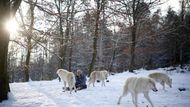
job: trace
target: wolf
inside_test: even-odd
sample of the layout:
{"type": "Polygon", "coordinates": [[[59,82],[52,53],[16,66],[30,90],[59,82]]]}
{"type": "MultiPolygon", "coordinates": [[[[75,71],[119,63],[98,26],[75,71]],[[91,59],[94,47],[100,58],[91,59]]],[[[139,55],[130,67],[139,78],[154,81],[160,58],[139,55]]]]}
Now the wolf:
{"type": "Polygon", "coordinates": [[[132,101],[135,107],[138,107],[137,102],[138,95],[139,93],[143,93],[145,98],[146,98],[151,105],[153,107],[154,107],[154,106],[151,100],[150,99],[149,94],[149,90],[153,90],[154,92],[158,91],[155,84],[154,80],[150,79],[152,78],[144,77],[129,77],[126,81],[124,86],[123,89],[123,94],[119,97],[118,104],[120,104],[120,102],[122,98],[122,97],[127,96],[128,93],[130,92],[132,96],[132,101]]]}
{"type": "Polygon", "coordinates": [[[101,86],[105,86],[105,81],[103,80],[106,80],[109,74],[110,73],[106,70],[101,70],[103,71],[95,71],[91,72],[90,77],[88,82],[90,83],[88,85],[89,87],[92,82],[93,86],[95,86],[96,79],[97,80],[103,81],[102,82],[101,86]]]}
{"type": "Polygon", "coordinates": [[[157,82],[158,82],[163,86],[163,90],[165,90],[165,84],[167,84],[171,89],[172,87],[172,80],[168,75],[163,73],[155,72],[156,73],[152,73],[148,75],[149,77],[153,79],[157,82]]]}
{"type": "Polygon", "coordinates": [[[76,81],[75,76],[73,72],[70,72],[64,69],[58,69],[57,72],[58,76],[61,78],[64,83],[64,91],[66,91],[66,84],[68,84],[70,92],[71,95],[71,93],[74,87],[74,89],[76,93],[76,89],[75,85],[76,81]]]}

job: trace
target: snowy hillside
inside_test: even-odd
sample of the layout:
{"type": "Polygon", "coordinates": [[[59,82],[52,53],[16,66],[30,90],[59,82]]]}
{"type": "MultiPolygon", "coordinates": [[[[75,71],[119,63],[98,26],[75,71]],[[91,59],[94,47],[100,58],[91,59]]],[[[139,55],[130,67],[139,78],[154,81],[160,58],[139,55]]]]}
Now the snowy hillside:
{"type": "MultiPolygon", "coordinates": [[[[79,91],[76,93],[69,94],[69,92],[62,92],[63,83],[57,80],[49,81],[33,81],[25,83],[14,83],[10,84],[11,89],[11,93],[9,95],[9,100],[4,102],[0,103],[0,107],[133,107],[131,96],[130,94],[126,97],[123,98],[120,105],[117,104],[118,99],[122,92],[122,88],[126,79],[131,76],[147,76],[151,72],[155,72],[157,71],[162,72],[166,72],[162,69],[148,71],[140,69],[142,70],[137,70],[138,74],[134,74],[126,72],[113,75],[109,76],[109,82],[106,83],[106,87],[101,87],[101,83],[95,83],[96,87],[88,87],[87,89],[79,91]]],[[[190,107],[190,72],[182,73],[177,73],[173,71],[169,75],[173,80],[173,85],[172,89],[166,86],[166,91],[162,90],[161,85],[157,84],[158,92],[150,91],[150,96],[155,107],[190,107]],[[186,88],[186,91],[179,91],[178,88],[186,88]]],[[[138,103],[139,107],[146,107],[146,106],[150,107],[149,104],[141,93],[138,98],[138,103]]]]}

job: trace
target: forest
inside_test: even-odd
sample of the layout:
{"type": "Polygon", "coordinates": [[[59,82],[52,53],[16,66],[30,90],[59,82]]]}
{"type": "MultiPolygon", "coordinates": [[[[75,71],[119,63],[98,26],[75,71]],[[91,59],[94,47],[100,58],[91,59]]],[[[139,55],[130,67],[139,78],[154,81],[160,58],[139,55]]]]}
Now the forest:
{"type": "Polygon", "coordinates": [[[190,63],[190,0],[179,0],[179,10],[176,11],[173,7],[168,6],[164,13],[160,6],[167,2],[167,0],[9,0],[0,0],[0,51],[0,90],[6,90],[1,92],[0,93],[0,101],[5,98],[9,89],[8,83],[19,82],[27,82],[31,80],[35,81],[46,80],[52,80],[57,78],[56,70],[60,68],[63,68],[73,72],[80,69],[88,75],[94,70],[107,70],[110,72],[117,73],[129,70],[129,72],[135,73],[135,69],[143,68],[148,70],[162,67],[177,66],[181,68],[190,63]],[[4,28],[4,24],[9,18],[17,24],[11,23],[7,32],[4,28]],[[18,28],[14,31],[13,27],[17,27],[18,28]]]}

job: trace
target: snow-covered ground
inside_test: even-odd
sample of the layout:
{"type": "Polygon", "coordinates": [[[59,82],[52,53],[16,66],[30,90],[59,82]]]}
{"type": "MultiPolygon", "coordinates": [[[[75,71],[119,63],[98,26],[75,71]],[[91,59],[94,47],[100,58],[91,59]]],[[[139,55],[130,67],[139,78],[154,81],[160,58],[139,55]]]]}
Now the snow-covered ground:
{"type": "MultiPolygon", "coordinates": [[[[130,94],[122,99],[121,104],[117,105],[118,99],[122,92],[122,88],[126,79],[132,76],[147,76],[151,72],[165,72],[164,69],[160,69],[148,71],[141,69],[137,70],[138,74],[134,74],[126,72],[113,75],[109,76],[109,82],[106,83],[106,87],[101,87],[101,83],[96,83],[94,88],[91,86],[84,90],[78,91],[75,93],[69,94],[69,92],[62,92],[63,83],[57,80],[49,81],[33,81],[25,83],[14,83],[10,84],[11,89],[11,93],[9,95],[9,100],[0,103],[0,107],[133,107],[131,96],[130,94]]],[[[174,71],[170,71],[169,75],[173,80],[173,86],[174,87],[170,88],[166,85],[166,91],[162,90],[162,86],[159,84],[157,84],[158,92],[150,91],[150,96],[155,107],[190,107],[190,72],[182,73],[177,73],[174,71]],[[181,87],[188,89],[185,91],[179,91],[178,88],[183,88],[181,87]]],[[[149,103],[146,100],[142,94],[139,94],[138,99],[138,103],[139,107],[150,107],[149,103]]]]}

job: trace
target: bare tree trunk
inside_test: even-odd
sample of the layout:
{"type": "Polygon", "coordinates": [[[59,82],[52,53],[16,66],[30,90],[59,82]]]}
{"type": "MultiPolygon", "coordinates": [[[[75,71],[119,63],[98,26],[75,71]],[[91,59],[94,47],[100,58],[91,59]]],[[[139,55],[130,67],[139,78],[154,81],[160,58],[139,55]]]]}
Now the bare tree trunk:
{"type": "MultiPolygon", "coordinates": [[[[61,38],[60,37],[60,42],[59,55],[61,59],[59,61],[59,68],[63,68],[64,67],[65,53],[66,50],[65,47],[66,44],[64,44],[64,40],[65,40],[63,33],[63,29],[62,24],[63,21],[62,21],[61,6],[61,1],[59,0],[55,0],[56,6],[59,16],[58,15],[59,21],[59,31],[61,38]]],[[[60,79],[59,77],[59,81],[62,81],[60,79]]]]}
{"type": "MultiPolygon", "coordinates": [[[[7,94],[9,90],[9,84],[7,70],[7,59],[8,49],[9,37],[9,33],[4,30],[4,27],[2,23],[3,22],[0,22],[0,33],[1,31],[0,36],[0,91],[1,89],[0,94],[0,103],[3,100],[9,99],[8,98],[7,94]]],[[[0,17],[0,21],[1,21],[3,20],[1,14],[0,17]]]]}
{"type": "MultiPolygon", "coordinates": [[[[66,20],[66,24],[65,37],[65,42],[63,52],[64,55],[63,60],[63,64],[65,62],[66,54],[66,53],[68,46],[68,40],[69,42],[68,38],[70,33],[70,19],[69,18],[70,14],[69,16],[70,12],[70,4],[68,3],[67,11],[66,20]]],[[[70,1],[71,1],[72,0],[70,0],[70,1]]]]}
{"type": "MultiPolygon", "coordinates": [[[[184,40],[182,40],[184,39],[180,40],[180,45],[179,50],[180,52],[179,53],[179,57],[180,67],[182,70],[183,66],[183,50],[184,40]]],[[[185,10],[185,0],[182,0],[181,3],[181,17],[180,22],[181,20],[181,25],[184,26],[184,22],[185,10]]],[[[182,36],[181,34],[182,37],[181,38],[185,37],[184,36],[184,32],[181,32],[182,36]]]]}
{"type": "Polygon", "coordinates": [[[91,64],[90,62],[88,75],[89,76],[93,69],[94,65],[96,61],[97,51],[97,44],[98,34],[99,26],[100,12],[99,8],[100,6],[100,0],[97,1],[97,7],[98,5],[97,9],[96,18],[95,27],[95,31],[93,41],[93,50],[91,64]]]}
{"type": "MultiPolygon", "coordinates": [[[[88,77],[92,71],[96,60],[97,52],[97,38],[99,38],[95,36],[93,40],[93,51],[92,58],[89,68],[88,77]]],[[[98,32],[96,28],[95,32],[98,32]]]]}
{"type": "Polygon", "coordinates": [[[135,24],[132,28],[132,32],[131,30],[132,34],[131,38],[132,36],[131,40],[132,38],[131,43],[132,41],[130,49],[130,54],[129,67],[129,72],[134,72],[133,69],[134,71],[134,66],[135,62],[134,64],[135,52],[136,38],[136,26],[135,24]]]}
{"type": "Polygon", "coordinates": [[[88,76],[89,76],[92,71],[94,67],[95,61],[96,63],[97,50],[97,46],[98,34],[99,28],[100,14],[105,4],[105,0],[99,0],[95,1],[97,2],[97,7],[95,19],[95,31],[93,41],[93,50],[91,64],[90,62],[88,76]]]}
{"type": "Polygon", "coordinates": [[[31,36],[29,33],[27,40],[28,38],[27,47],[27,52],[25,64],[24,69],[25,78],[24,76],[24,82],[28,82],[29,80],[29,76],[30,64],[29,66],[30,62],[31,50],[31,37],[29,36],[31,36]]]}
{"type": "MultiPolygon", "coordinates": [[[[54,0],[54,1],[56,5],[56,6],[59,16],[58,15],[59,21],[59,30],[60,38],[59,42],[60,42],[59,54],[60,58],[59,59],[59,63],[58,68],[64,68],[65,57],[66,49],[66,42],[64,45],[65,36],[64,38],[63,31],[63,26],[62,25],[63,23],[61,11],[61,1],[59,0],[54,0]]],[[[59,81],[61,81],[60,77],[59,76],[59,81]]]]}
{"type": "MultiPolygon", "coordinates": [[[[59,63],[58,68],[63,68],[64,66],[64,48],[63,50],[64,46],[64,37],[63,32],[62,21],[61,6],[61,1],[59,0],[54,0],[54,1],[56,5],[56,6],[59,16],[58,15],[59,21],[59,31],[60,37],[61,37],[59,41],[60,43],[59,54],[60,58],[59,59],[59,63]]],[[[59,79],[59,81],[61,81],[60,77],[58,77],[59,79]]]]}
{"type": "Polygon", "coordinates": [[[180,68],[183,68],[183,46],[184,45],[180,46],[180,53],[179,58],[180,64],[180,68]]]}
{"type": "Polygon", "coordinates": [[[24,71],[25,77],[24,78],[24,82],[28,82],[29,80],[29,69],[30,65],[29,67],[30,59],[30,55],[31,53],[29,49],[27,52],[27,54],[25,64],[24,71]]]}
{"type": "Polygon", "coordinates": [[[9,34],[5,29],[4,23],[10,18],[10,14],[11,12],[13,17],[14,16],[21,2],[21,0],[17,0],[12,2],[12,10],[10,10],[10,6],[11,4],[9,0],[0,0],[0,30],[1,34],[0,32],[0,102],[2,102],[4,100],[8,99],[8,92],[10,91],[9,84],[8,76],[7,71],[7,60],[8,50],[9,38],[9,34]]]}
{"type": "Polygon", "coordinates": [[[34,9],[35,5],[33,4],[33,0],[29,0],[30,10],[30,14],[29,12],[30,16],[30,23],[29,30],[27,34],[27,41],[28,39],[27,44],[27,52],[25,64],[25,68],[24,71],[25,75],[24,82],[28,82],[29,81],[29,77],[30,65],[30,59],[31,55],[32,45],[31,41],[33,34],[34,19],[34,9]]]}
{"type": "Polygon", "coordinates": [[[112,56],[109,69],[109,72],[112,72],[114,60],[115,60],[116,50],[116,48],[114,47],[112,56]]]}
{"type": "Polygon", "coordinates": [[[72,28],[72,34],[71,34],[69,39],[70,39],[69,53],[69,71],[72,71],[72,61],[73,47],[73,42],[72,38],[73,34],[73,26],[72,28]]]}
{"type": "Polygon", "coordinates": [[[132,13],[132,18],[133,22],[132,20],[132,24],[131,28],[132,26],[131,31],[131,43],[132,41],[130,48],[130,53],[129,68],[129,72],[134,72],[133,69],[134,71],[134,67],[135,61],[134,63],[135,55],[135,51],[136,39],[137,23],[138,11],[137,13],[138,6],[140,2],[140,0],[135,0],[131,1],[133,2],[132,6],[132,10],[133,14],[132,13]]]}
{"type": "MultiPolygon", "coordinates": [[[[71,32],[72,32],[70,36],[70,46],[69,59],[69,71],[72,71],[72,62],[73,48],[73,38],[72,40],[74,33],[73,29],[75,28],[73,28],[74,26],[72,26],[72,30],[71,32]]],[[[72,15],[72,25],[73,25],[73,23],[74,19],[73,21],[74,15],[72,15]]],[[[73,10],[74,10],[74,9],[73,8],[73,10]]],[[[73,14],[73,13],[72,12],[72,14],[73,14]]]]}
{"type": "Polygon", "coordinates": [[[102,51],[103,45],[102,41],[103,42],[102,38],[103,38],[101,33],[100,37],[100,41],[99,46],[100,44],[99,48],[98,61],[98,70],[101,70],[103,65],[102,66],[102,62],[103,56],[102,58],[103,52],[102,51]]]}
{"type": "Polygon", "coordinates": [[[74,14],[75,7],[74,9],[75,4],[75,0],[73,0],[73,3],[71,3],[72,7],[71,14],[71,19],[70,26],[71,32],[69,38],[70,42],[70,46],[69,59],[69,71],[72,71],[72,61],[73,47],[72,49],[73,45],[73,41],[74,29],[74,24],[73,26],[74,20],[74,16],[75,12],[74,14]],[[72,26],[71,27],[71,25],[72,25],[72,26]]]}
{"type": "Polygon", "coordinates": [[[105,22],[106,18],[105,20],[105,13],[104,6],[102,7],[102,11],[103,15],[102,13],[103,17],[102,25],[103,27],[102,26],[103,30],[102,28],[101,33],[99,43],[99,47],[98,60],[98,70],[104,69],[103,68],[104,64],[103,66],[103,35],[106,35],[105,32],[106,27],[105,22]]]}
{"type": "MultiPolygon", "coordinates": [[[[72,71],[72,54],[73,52],[72,47],[71,45],[70,47],[69,50],[70,48],[69,57],[69,71],[72,71]]],[[[72,45],[72,43],[70,44],[72,45]]],[[[72,42],[72,41],[71,40],[71,42],[72,42]]]]}

